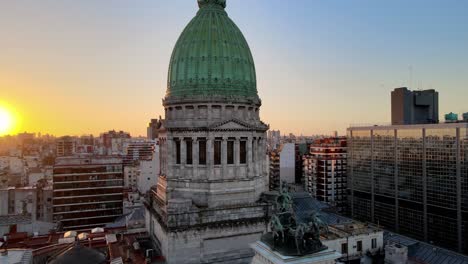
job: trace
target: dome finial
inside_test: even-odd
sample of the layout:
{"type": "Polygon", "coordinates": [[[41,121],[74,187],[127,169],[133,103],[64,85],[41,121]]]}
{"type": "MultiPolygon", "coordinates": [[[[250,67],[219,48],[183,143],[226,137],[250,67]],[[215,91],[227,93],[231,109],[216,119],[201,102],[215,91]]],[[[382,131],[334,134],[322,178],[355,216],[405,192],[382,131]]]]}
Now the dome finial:
{"type": "Polygon", "coordinates": [[[210,4],[214,5],[218,5],[224,8],[226,8],[226,0],[198,0],[198,4],[201,9],[204,6],[210,5],[210,4]]]}

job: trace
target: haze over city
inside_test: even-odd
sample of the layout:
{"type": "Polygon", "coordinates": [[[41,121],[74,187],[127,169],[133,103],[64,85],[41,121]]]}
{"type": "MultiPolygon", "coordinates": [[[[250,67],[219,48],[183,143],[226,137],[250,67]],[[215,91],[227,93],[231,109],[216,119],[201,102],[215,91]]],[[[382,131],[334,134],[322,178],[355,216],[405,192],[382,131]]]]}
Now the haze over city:
{"type": "MultiPolygon", "coordinates": [[[[237,0],[228,2],[230,17],[234,19],[248,41],[254,57],[258,79],[259,94],[263,102],[261,114],[273,129],[300,134],[328,134],[337,129],[341,135],[350,124],[357,123],[390,122],[390,92],[396,87],[407,86],[413,89],[437,89],[440,93],[440,113],[466,112],[468,74],[468,31],[466,31],[468,3],[464,1],[394,1],[378,2],[369,0],[349,1],[323,1],[237,0]]],[[[86,1],[21,0],[0,2],[0,31],[2,35],[0,43],[0,107],[11,117],[9,129],[0,130],[0,134],[10,134],[24,131],[48,133],[59,135],[97,134],[110,129],[122,129],[134,135],[145,135],[148,120],[164,115],[160,100],[165,96],[168,64],[172,50],[180,33],[193,16],[197,1],[178,0],[164,1],[145,0],[139,1],[86,1]]]]}

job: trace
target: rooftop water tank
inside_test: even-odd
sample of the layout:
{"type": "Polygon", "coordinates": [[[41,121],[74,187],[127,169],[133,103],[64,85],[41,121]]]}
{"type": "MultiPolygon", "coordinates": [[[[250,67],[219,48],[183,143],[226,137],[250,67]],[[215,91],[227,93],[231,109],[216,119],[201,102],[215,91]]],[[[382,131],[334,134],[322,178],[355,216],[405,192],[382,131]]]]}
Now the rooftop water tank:
{"type": "Polygon", "coordinates": [[[458,121],[458,115],[452,112],[449,112],[451,113],[445,115],[445,120],[447,123],[456,122],[458,121]]]}

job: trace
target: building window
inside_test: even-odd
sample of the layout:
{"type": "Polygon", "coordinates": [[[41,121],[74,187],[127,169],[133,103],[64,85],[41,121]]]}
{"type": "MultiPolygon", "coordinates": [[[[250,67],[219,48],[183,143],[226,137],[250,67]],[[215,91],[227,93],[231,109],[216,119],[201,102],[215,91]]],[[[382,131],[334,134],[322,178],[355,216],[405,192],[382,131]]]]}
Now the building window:
{"type": "Polygon", "coordinates": [[[216,140],[214,143],[214,164],[216,165],[220,165],[221,163],[221,140],[216,140]]]}
{"type": "Polygon", "coordinates": [[[200,139],[198,143],[199,145],[199,164],[202,165],[206,165],[206,139],[200,139]]]}
{"type": "Polygon", "coordinates": [[[234,164],[234,141],[231,141],[231,140],[227,142],[227,164],[234,164]]]}
{"type": "Polygon", "coordinates": [[[190,139],[186,139],[186,164],[190,165],[193,164],[193,152],[192,148],[193,148],[192,140],[190,139]]]}
{"type": "Polygon", "coordinates": [[[377,242],[376,238],[373,238],[371,241],[371,248],[373,249],[377,248],[377,242]]]}
{"type": "Polygon", "coordinates": [[[358,252],[362,252],[362,241],[357,241],[357,250],[358,252]]]}
{"type": "Polygon", "coordinates": [[[247,162],[246,143],[248,142],[244,141],[240,141],[240,164],[246,164],[247,162]]]}
{"type": "Polygon", "coordinates": [[[180,143],[182,143],[178,140],[175,141],[176,149],[176,164],[181,164],[181,147],[180,143]]]}
{"type": "Polygon", "coordinates": [[[348,245],[347,243],[343,243],[342,245],[341,243],[341,253],[343,254],[347,254],[348,252],[348,245]]]}

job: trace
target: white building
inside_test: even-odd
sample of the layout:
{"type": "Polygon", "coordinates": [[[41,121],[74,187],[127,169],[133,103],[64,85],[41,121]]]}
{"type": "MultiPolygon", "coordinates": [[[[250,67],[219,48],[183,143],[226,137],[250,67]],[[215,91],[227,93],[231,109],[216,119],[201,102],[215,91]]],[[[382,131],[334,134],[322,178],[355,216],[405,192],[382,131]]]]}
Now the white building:
{"type": "Polygon", "coordinates": [[[124,169],[124,186],[125,188],[136,189],[138,185],[138,178],[140,173],[140,169],[139,165],[133,165],[131,166],[125,166],[124,169]]]}
{"type": "Polygon", "coordinates": [[[124,166],[124,183],[126,188],[137,189],[142,194],[146,193],[150,190],[151,186],[156,186],[158,177],[160,171],[159,152],[159,146],[153,141],[145,140],[144,144],[139,144],[134,142],[127,145],[127,148],[131,148],[131,151],[127,149],[127,155],[123,162],[129,164],[124,166]]]}
{"type": "Polygon", "coordinates": [[[383,230],[374,226],[354,221],[350,223],[330,225],[328,234],[322,235],[322,243],[329,248],[332,249],[341,254],[341,259],[346,260],[351,260],[360,259],[368,253],[372,254],[376,254],[379,250],[383,250],[384,245],[383,238],[383,230]]]}
{"type": "Polygon", "coordinates": [[[137,183],[137,187],[139,192],[143,194],[147,193],[151,187],[157,185],[158,176],[160,167],[159,164],[159,146],[153,155],[153,159],[148,161],[144,160],[140,161],[139,169],[139,173],[137,183]]]}

